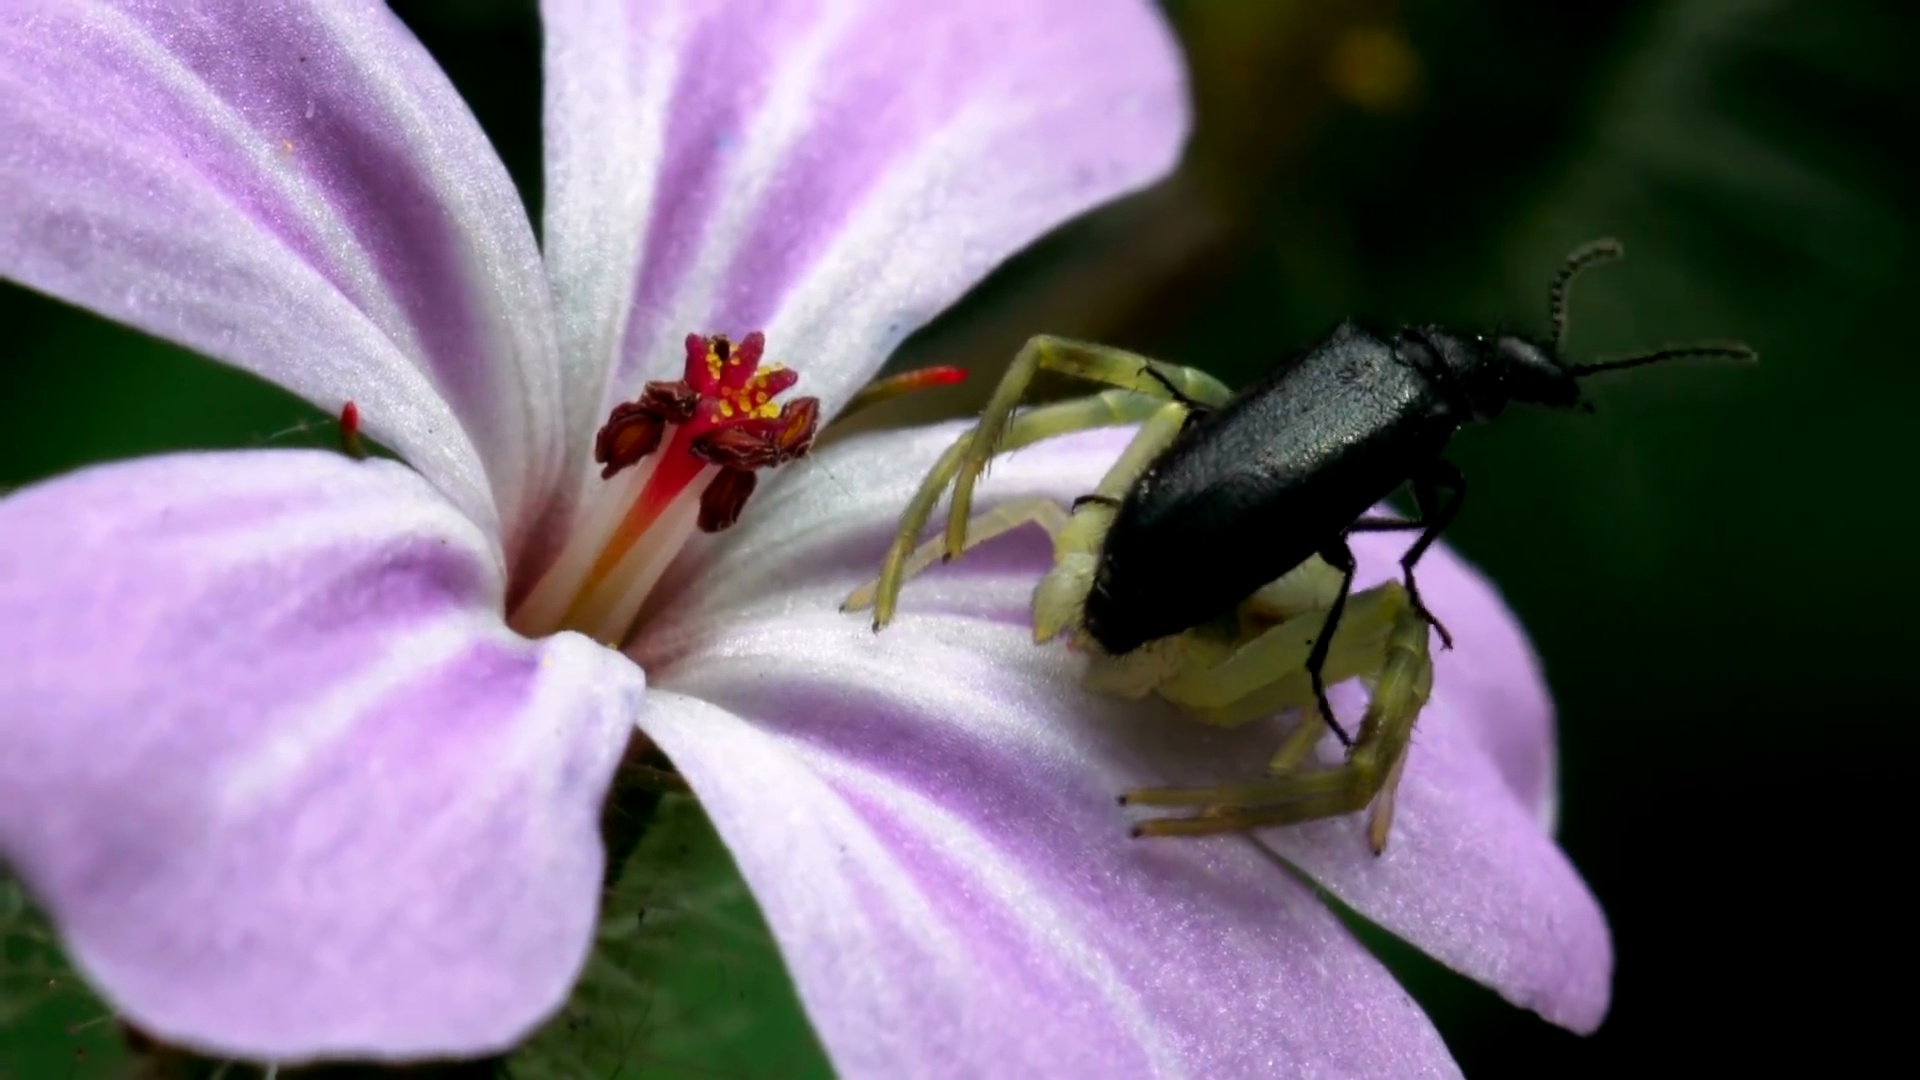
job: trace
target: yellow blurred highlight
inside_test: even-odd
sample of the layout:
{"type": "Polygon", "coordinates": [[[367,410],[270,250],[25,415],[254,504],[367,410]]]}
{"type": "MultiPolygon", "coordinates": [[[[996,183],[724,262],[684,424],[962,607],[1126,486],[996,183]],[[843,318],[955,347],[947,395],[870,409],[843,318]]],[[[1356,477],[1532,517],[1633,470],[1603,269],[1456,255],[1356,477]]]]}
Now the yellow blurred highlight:
{"type": "Polygon", "coordinates": [[[1372,24],[1347,30],[1334,41],[1328,57],[1327,77],[1330,85],[1338,96],[1366,111],[1381,113],[1397,111],[1412,103],[1422,78],[1420,60],[1412,45],[1396,27],[1372,24]]]}

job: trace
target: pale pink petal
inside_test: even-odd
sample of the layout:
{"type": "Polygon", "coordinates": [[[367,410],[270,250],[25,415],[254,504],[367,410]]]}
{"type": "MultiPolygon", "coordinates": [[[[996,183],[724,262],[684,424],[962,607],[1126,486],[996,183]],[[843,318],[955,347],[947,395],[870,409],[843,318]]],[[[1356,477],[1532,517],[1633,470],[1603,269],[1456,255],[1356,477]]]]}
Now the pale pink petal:
{"type": "Polygon", "coordinates": [[[176,456],[89,469],[0,500],[0,850],[53,917],[72,957],[118,1013],[158,1038],[227,1055],[269,1060],[474,1055],[510,1046],[563,1001],[590,945],[604,856],[597,827],[600,804],[640,703],[642,677],[631,661],[572,634],[529,643],[501,625],[501,572],[491,540],[417,475],[395,464],[306,451],[176,456]]]}
{"type": "Polygon", "coordinates": [[[426,51],[378,0],[11,0],[0,9],[0,275],[269,378],[332,412],[353,399],[367,431],[402,453],[476,521],[503,528],[510,548],[551,489],[563,448],[555,345],[545,281],[524,209],[483,132],[426,51]]]}
{"type": "Polygon", "coordinates": [[[1422,1011],[1305,885],[1243,837],[1172,845],[1128,843],[1109,789],[1140,763],[1129,753],[1090,753],[1083,741],[1107,724],[1124,738],[1140,719],[1063,693],[1058,660],[1023,646],[1019,628],[951,619],[872,642],[865,629],[827,613],[745,624],[671,674],[679,692],[652,691],[642,723],[691,781],[764,910],[837,1074],[848,1077],[1441,1077],[1459,1074],[1422,1011]]]}
{"type": "Polygon", "coordinates": [[[1142,0],[945,0],[658,0],[546,0],[547,247],[570,364],[584,366],[568,406],[576,426],[591,429],[612,399],[633,397],[646,378],[677,377],[687,333],[766,331],[769,357],[803,373],[799,393],[821,396],[830,412],[877,369],[895,345],[1006,257],[1061,221],[1162,175],[1173,164],[1186,132],[1186,92],[1177,47],[1156,8],[1142,0]]]}
{"type": "MultiPolygon", "coordinates": [[[[1033,646],[1026,630],[1031,589],[1048,562],[1050,547],[1038,530],[1007,536],[908,583],[895,624],[869,640],[864,617],[832,613],[847,592],[877,571],[881,552],[917,479],[962,428],[949,426],[860,438],[818,454],[765,496],[737,529],[675,574],[688,582],[653,618],[634,647],[660,688],[705,696],[772,726],[774,744],[826,778],[879,772],[902,791],[950,793],[973,810],[954,809],[986,846],[1048,843],[1051,860],[1103,866],[1140,846],[1177,848],[1191,840],[1128,840],[1129,817],[1112,800],[1128,787],[1256,776],[1280,737],[1273,723],[1217,732],[1157,705],[1138,711],[1077,688],[1078,665],[1056,646],[1033,646]],[[857,708],[851,696],[837,722],[815,724],[806,710],[784,715],[774,703],[819,679],[822,665],[863,671],[846,677],[890,693],[879,709],[857,708]],[[1040,755],[1065,801],[1018,813],[1042,741],[1056,760],[1040,755]],[[956,683],[940,667],[961,665],[969,647],[983,654],[956,683]],[[951,658],[929,659],[938,646],[955,650],[951,658]]],[[[1611,940],[1595,899],[1553,841],[1540,814],[1551,780],[1550,719],[1537,665],[1512,619],[1480,579],[1449,554],[1424,569],[1422,587],[1458,638],[1459,648],[1436,657],[1435,692],[1417,730],[1388,855],[1371,856],[1360,817],[1262,833],[1262,839],[1368,917],[1460,971],[1563,1025],[1592,1028],[1606,1008],[1611,974],[1611,940]]],[[[984,484],[982,508],[1004,497],[1042,494],[1064,502],[1091,489],[1128,434],[1110,431],[1058,440],[1003,457],[984,484]]],[[[1362,545],[1367,583],[1396,571],[1397,548],[1362,545]]],[[[692,728],[670,755],[696,754],[712,773],[726,768],[692,728]]],[[[1351,685],[1335,705],[1358,710],[1351,685]]],[[[717,816],[729,808],[700,789],[717,816]]]]}

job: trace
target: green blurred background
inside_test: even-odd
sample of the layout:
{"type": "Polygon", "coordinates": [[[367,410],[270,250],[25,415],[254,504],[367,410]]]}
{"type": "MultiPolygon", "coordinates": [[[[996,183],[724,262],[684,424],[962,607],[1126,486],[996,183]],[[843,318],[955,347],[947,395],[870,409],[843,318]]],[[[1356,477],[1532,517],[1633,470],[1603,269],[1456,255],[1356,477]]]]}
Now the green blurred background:
{"type": "MultiPolygon", "coordinates": [[[[1174,181],[1059,230],[904,348],[898,364],[959,363],[982,372],[957,392],[883,406],[864,422],[899,423],[972,410],[1021,339],[1041,329],[1129,346],[1243,382],[1344,315],[1541,329],[1547,276],[1576,243],[1609,234],[1627,243],[1628,261],[1584,278],[1573,302],[1574,348],[1582,356],[1704,337],[1742,337],[1761,351],[1759,368],[1683,364],[1590,384],[1596,415],[1520,413],[1462,436],[1454,451],[1473,492],[1450,539],[1497,580],[1535,638],[1561,710],[1564,843],[1610,913],[1619,955],[1613,1014],[1594,1038],[1564,1034],[1384,942],[1472,1077],[1614,1075],[1628,1068],[1782,1066],[1797,1057],[1835,1072],[1893,1039],[1907,963],[1897,875],[1910,842],[1901,784],[1915,756],[1910,623],[1919,586],[1905,555],[1920,369],[1906,350],[1920,175],[1910,143],[1920,124],[1920,7],[1887,0],[1561,0],[1178,0],[1168,9],[1189,51],[1200,121],[1184,170],[1174,181]]],[[[19,290],[0,290],[8,360],[0,487],[26,483],[89,461],[193,447],[326,442],[313,412],[275,389],[19,290]]],[[[637,1075],[820,1075],[823,1068],[747,902],[701,824],[681,808],[669,851],[685,867],[666,908],[727,911],[724,949],[699,918],[643,943],[653,1019],[582,1065],[531,1059],[515,1075],[637,1075]]],[[[531,0],[412,0],[395,3],[465,93],[538,211],[539,34],[531,0]]],[[[112,1026],[22,937],[0,974],[51,992],[0,1018],[0,1076],[108,1075],[122,1066],[112,1026]]],[[[574,1027],[611,1010],[570,1009],[574,1027]]]]}

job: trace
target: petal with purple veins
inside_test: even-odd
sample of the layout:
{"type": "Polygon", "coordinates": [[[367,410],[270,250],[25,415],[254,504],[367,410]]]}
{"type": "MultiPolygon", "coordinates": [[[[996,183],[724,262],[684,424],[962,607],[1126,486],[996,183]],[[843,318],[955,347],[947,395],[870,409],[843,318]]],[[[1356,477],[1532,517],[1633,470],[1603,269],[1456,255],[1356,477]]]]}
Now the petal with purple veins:
{"type": "MultiPolygon", "coordinates": [[[[1363,814],[1259,832],[1259,841],[1358,912],[1448,966],[1560,1025],[1587,1034],[1599,1026],[1610,1002],[1613,959],[1609,927],[1595,898],[1536,816],[1533,807],[1517,798],[1477,737],[1472,695],[1459,699],[1443,690],[1448,671],[1439,664],[1433,698],[1423,710],[1399,787],[1389,846],[1377,859],[1368,854],[1363,814]]],[[[1351,686],[1348,693],[1330,695],[1337,713],[1356,716],[1364,709],[1364,695],[1351,686]]],[[[1204,784],[1208,777],[1186,769],[1184,781],[1204,784]]]]}
{"type": "Polygon", "coordinates": [[[562,1002],[589,948],[604,857],[598,831],[599,807],[641,701],[642,677],[631,661],[570,633],[532,643],[503,628],[499,556],[486,536],[416,474],[395,464],[302,452],[183,455],[94,468],[13,494],[0,509],[0,853],[54,916],[71,956],[114,1007],[136,1025],[170,1042],[254,1059],[475,1055],[509,1047],[562,1002]]]}
{"type": "Polygon", "coordinates": [[[0,275],[269,378],[332,412],[355,400],[368,432],[405,455],[475,520],[503,528],[510,551],[549,493],[561,456],[560,397],[550,305],[536,246],[516,191],[477,123],[434,62],[384,3],[371,0],[19,0],[0,14],[0,275]]]}
{"type": "Polygon", "coordinates": [[[648,380],[678,376],[678,341],[686,333],[767,331],[769,356],[797,368],[830,416],[878,367],[896,344],[1010,254],[1065,219],[1158,177],[1173,164],[1187,129],[1186,92],[1176,44],[1158,11],[1141,0],[1089,0],[1071,5],[1009,0],[816,2],[546,0],[547,246],[570,361],[570,416],[585,429],[648,380]]]}
{"type": "MultiPolygon", "coordinates": [[[[1609,1007],[1613,964],[1611,934],[1598,902],[1552,839],[1555,797],[1553,709],[1532,648],[1488,581],[1450,550],[1437,545],[1416,568],[1423,599],[1455,636],[1455,648],[1441,652],[1434,638],[1435,693],[1420,719],[1402,782],[1389,847],[1373,864],[1355,862],[1350,853],[1365,840],[1359,816],[1260,833],[1262,841],[1346,903],[1449,966],[1561,1025],[1586,1033],[1598,1027],[1609,1007]]],[[[1355,535],[1356,587],[1396,578],[1406,537],[1355,535]]],[[[1351,684],[1332,698],[1337,714],[1356,717],[1365,709],[1363,694],[1351,684]]]]}
{"type": "MultiPolygon", "coordinates": [[[[878,671],[896,665],[880,711],[898,716],[790,732],[806,718],[769,709],[774,753],[796,754],[827,783],[879,770],[905,791],[924,780],[979,808],[981,843],[1022,845],[1058,826],[1065,828],[1054,858],[1106,866],[1114,851],[1191,841],[1131,841],[1113,796],[1133,786],[1212,783],[1256,769],[1280,741],[1272,723],[1220,732],[1153,705],[1138,709],[1078,689],[1078,665],[1055,647],[1035,647],[1027,630],[1031,590],[1050,560],[1050,546],[1036,529],[1005,536],[908,582],[895,623],[875,637],[861,618],[834,612],[846,593],[872,575],[917,479],[962,427],[948,426],[858,438],[818,453],[770,491],[735,532],[675,573],[687,583],[664,601],[633,647],[659,688],[711,698],[760,719],[754,700],[779,701],[821,666],[851,666],[882,688],[878,671]],[[942,668],[976,664],[966,678],[990,686],[996,664],[1017,684],[1035,664],[1053,664],[1051,679],[989,707],[978,698],[926,699],[951,683],[942,668]],[[1036,796],[1023,770],[1045,767],[1073,797],[1048,795],[1027,815],[1018,808],[1036,796]],[[930,655],[889,643],[903,635],[930,655]],[[758,659],[744,668],[732,658],[745,650],[758,659]],[[951,657],[933,658],[936,642],[953,647],[951,657]]],[[[1559,1023],[1585,1031],[1605,1012],[1611,976],[1611,942],[1596,901],[1549,836],[1538,789],[1551,789],[1550,711],[1525,639],[1479,577],[1450,554],[1424,563],[1423,588],[1454,631],[1460,647],[1436,657],[1435,691],[1417,729],[1386,856],[1370,855],[1359,816],[1261,834],[1262,841],[1374,921],[1448,964],[1559,1023]],[[1490,711],[1518,707],[1523,716],[1492,715],[1490,711]]],[[[977,509],[1005,498],[1042,495],[1064,502],[1092,488],[1129,433],[1107,431],[1055,440],[997,460],[977,509]]],[[[1397,548],[1363,547],[1369,581],[1397,572],[1397,548]]],[[[697,729],[689,725],[668,754],[709,756],[697,729]]],[[[1335,707],[1358,709],[1357,687],[1348,685],[1335,707]]],[[[727,813],[689,773],[718,819],[727,813]]],[[[722,827],[731,845],[755,842],[722,827]]],[[[871,716],[848,701],[847,717],[871,716]]]]}
{"type": "Polygon", "coordinates": [[[888,635],[874,647],[867,628],[829,613],[742,626],[674,676],[683,692],[652,691],[641,723],[689,779],[761,905],[837,1074],[851,1078],[1002,1076],[1201,1077],[1324,1075],[1436,1078],[1459,1074],[1421,1010],[1306,886],[1241,837],[1167,846],[1127,842],[1109,791],[1125,771],[1089,759],[1079,741],[1114,716],[1104,704],[1065,701],[1056,660],[1032,649],[1019,628],[981,624],[888,635]]]}

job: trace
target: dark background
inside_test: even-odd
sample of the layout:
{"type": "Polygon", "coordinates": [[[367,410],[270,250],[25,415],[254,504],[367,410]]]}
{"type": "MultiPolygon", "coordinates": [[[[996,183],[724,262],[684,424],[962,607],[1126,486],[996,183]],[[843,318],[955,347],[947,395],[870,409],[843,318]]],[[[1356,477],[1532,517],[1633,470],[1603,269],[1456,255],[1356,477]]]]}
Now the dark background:
{"type": "MultiPolygon", "coordinates": [[[[1610,913],[1619,956],[1613,1013],[1596,1037],[1567,1035],[1387,943],[1471,1077],[1617,1075],[1627,1068],[1845,1067],[1886,1051],[1910,997],[1904,868],[1913,842],[1903,785],[1916,750],[1912,466],[1920,361],[1909,348],[1920,124],[1920,7],[1895,1],[1185,0],[1168,5],[1190,54],[1200,124],[1180,177],[1050,236],[907,346],[898,363],[957,362],[982,372],[958,392],[876,409],[875,422],[896,423],[975,408],[1021,339],[1042,330],[1111,341],[1243,381],[1344,315],[1541,330],[1547,278],[1572,246],[1608,234],[1626,242],[1629,259],[1582,280],[1573,302],[1573,350],[1582,357],[1704,337],[1740,337],[1760,350],[1761,366],[1675,365],[1589,383],[1595,415],[1518,412],[1455,443],[1472,493],[1450,539],[1496,579],[1536,640],[1561,710],[1564,844],[1610,913]]],[[[0,488],[91,461],[182,448],[326,440],[311,410],[271,387],[15,289],[0,293],[7,377],[0,433],[0,488]]],[[[530,0],[395,2],[459,84],[538,211],[539,31],[530,0]]],[[[803,1072],[785,990],[747,1004],[786,1034],[759,1060],[751,1039],[689,1074],[803,1072]]],[[[29,1019],[40,1062],[81,1060],[111,1029],[66,1030],[84,1010],[29,1019]]]]}

